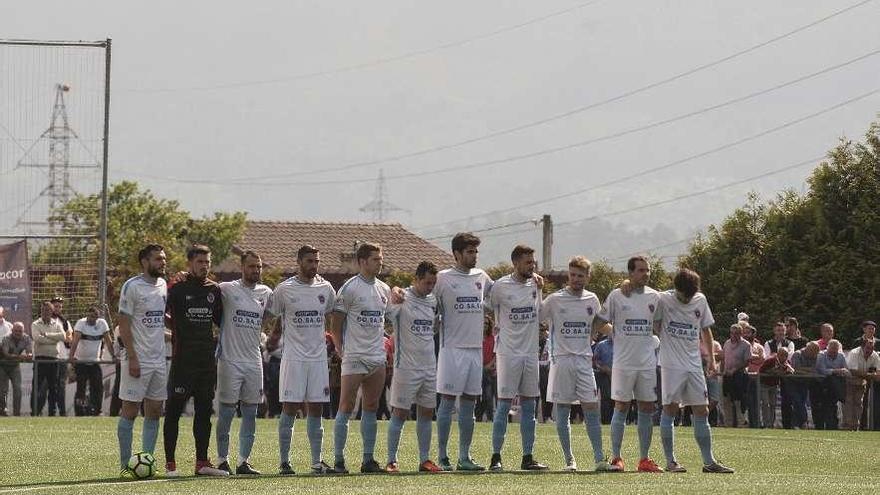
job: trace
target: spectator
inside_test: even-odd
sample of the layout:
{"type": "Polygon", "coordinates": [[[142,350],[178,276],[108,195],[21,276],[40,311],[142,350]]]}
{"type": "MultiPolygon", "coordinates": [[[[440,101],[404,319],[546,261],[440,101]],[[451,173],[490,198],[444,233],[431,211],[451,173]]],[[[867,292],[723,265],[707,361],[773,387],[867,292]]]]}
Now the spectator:
{"type": "Polygon", "coordinates": [[[794,351],[802,349],[805,347],[808,341],[801,333],[798,320],[794,317],[789,316],[785,320],[785,337],[794,344],[794,351]]]}
{"type": "Polygon", "coordinates": [[[834,430],[838,429],[837,403],[845,400],[845,381],[850,373],[847,366],[846,360],[841,350],[840,341],[833,339],[828,342],[826,350],[819,353],[817,358],[816,369],[817,373],[825,377],[824,381],[819,410],[814,412],[814,422],[816,429],[823,429],[834,430]]]}
{"type": "Polygon", "coordinates": [[[595,344],[593,351],[593,363],[595,371],[595,378],[600,394],[600,409],[601,421],[604,425],[610,423],[614,407],[611,397],[610,383],[613,358],[613,337],[610,335],[605,339],[595,344]]]}
{"type": "Polygon", "coordinates": [[[327,332],[326,337],[328,343],[329,367],[330,406],[330,415],[327,419],[335,418],[338,411],[341,389],[341,364],[342,360],[333,342],[331,333],[327,332]]]}
{"type": "Polygon", "coordinates": [[[279,392],[280,380],[280,368],[283,351],[283,344],[281,326],[281,319],[277,318],[267,340],[266,347],[269,357],[268,363],[266,365],[264,376],[264,387],[267,403],[267,414],[269,418],[273,418],[281,414],[281,408],[279,392]]]}
{"type": "Polygon", "coordinates": [[[834,330],[833,326],[829,323],[824,323],[819,327],[820,337],[816,342],[818,345],[819,349],[823,351],[826,350],[828,342],[834,338],[834,330]]]}
{"type": "Polygon", "coordinates": [[[5,320],[5,308],[0,305],[0,342],[4,338],[11,333],[13,327],[13,323],[5,320]]]}
{"type": "Polygon", "coordinates": [[[57,344],[58,351],[57,358],[64,362],[59,362],[56,367],[58,384],[54,405],[50,394],[49,401],[49,408],[50,414],[56,407],[58,412],[59,416],[66,416],[66,387],[68,382],[69,372],[67,361],[71,355],[69,351],[73,335],[73,330],[69,322],[63,315],[63,298],[57,295],[51,299],[53,311],[51,316],[60,323],[65,335],[65,339],[57,344]]]}
{"type": "Polygon", "coordinates": [[[709,402],[709,421],[711,425],[718,426],[718,405],[721,399],[721,370],[723,359],[723,352],[721,344],[716,340],[712,339],[711,348],[714,355],[714,368],[708,369],[708,347],[701,343],[700,347],[702,364],[707,387],[707,391],[709,402]]]}
{"type": "Polygon", "coordinates": [[[24,326],[22,322],[17,322],[12,325],[9,335],[0,339],[0,361],[14,361],[12,362],[0,362],[0,416],[7,416],[7,397],[9,382],[12,386],[13,416],[20,416],[21,410],[21,375],[19,362],[32,359],[33,343],[31,337],[24,334],[24,326]]]}
{"type": "Polygon", "coordinates": [[[495,341],[493,332],[494,324],[492,318],[488,315],[484,315],[484,336],[482,344],[482,361],[483,365],[482,378],[482,395],[476,406],[476,421],[483,421],[484,416],[488,421],[492,421],[494,417],[494,409],[496,393],[496,363],[494,351],[494,343],[495,341]]]}
{"type": "MultiPolygon", "coordinates": [[[[797,328],[797,320],[792,317],[788,317],[786,323],[778,322],[774,325],[773,334],[773,338],[765,343],[765,356],[769,358],[776,354],[777,349],[781,346],[787,347],[789,357],[795,352],[795,344],[786,337],[790,329],[794,328],[798,336],[801,332],[797,328]]],[[[777,389],[781,398],[781,419],[783,428],[791,429],[791,412],[792,408],[786,388],[788,383],[787,379],[779,382],[777,389]]],[[[774,396],[774,405],[776,400],[776,396],[774,396]]],[[[773,409],[775,417],[775,406],[773,409]]]]}
{"type": "Polygon", "coordinates": [[[115,365],[114,382],[110,402],[110,409],[107,414],[112,417],[118,417],[122,405],[122,401],[119,397],[119,393],[121,377],[121,363],[120,359],[121,345],[121,339],[119,336],[119,327],[117,324],[113,330],[113,340],[115,343],[113,358],[115,365]]]}
{"type": "Polygon", "coordinates": [[[88,309],[88,316],[77,321],[74,327],[74,332],[70,352],[74,365],[76,380],[75,407],[75,416],[100,416],[103,400],[103,374],[101,365],[95,362],[100,360],[102,352],[102,343],[112,354],[113,347],[108,324],[100,315],[97,306],[93,306],[88,309]],[[90,399],[86,400],[86,389],[88,385],[90,399]]]}
{"type": "Polygon", "coordinates": [[[48,396],[49,409],[48,416],[54,416],[56,411],[58,388],[59,383],[58,376],[58,350],[57,345],[65,340],[66,336],[60,322],[52,317],[53,309],[51,302],[45,301],[41,307],[41,317],[32,323],[31,331],[34,343],[34,369],[31,401],[32,405],[31,409],[33,417],[41,415],[48,396]]]}
{"type": "Polygon", "coordinates": [[[742,326],[733,323],[730,328],[730,336],[723,346],[722,360],[723,378],[722,414],[725,425],[729,427],[744,426],[746,422],[742,416],[743,407],[742,402],[745,397],[749,381],[746,370],[751,354],[751,345],[742,338],[742,326]]]}
{"type": "MultiPolygon", "coordinates": [[[[760,367],[765,362],[765,349],[757,337],[757,333],[755,327],[750,325],[747,321],[741,321],[740,324],[743,328],[743,339],[749,342],[751,351],[747,369],[748,373],[756,377],[760,367]]],[[[746,395],[746,407],[748,414],[748,420],[750,428],[761,428],[761,419],[760,400],[758,396],[757,378],[748,380],[746,395]]]]}
{"type": "MultiPolygon", "coordinates": [[[[790,380],[787,388],[792,406],[792,428],[797,429],[804,428],[807,420],[807,412],[806,405],[808,391],[813,411],[817,410],[815,397],[822,393],[820,383],[814,379],[801,378],[790,380]]],[[[818,342],[809,342],[804,349],[798,350],[791,357],[790,362],[797,375],[814,375],[816,371],[816,361],[820,348],[818,342]]]]}
{"type": "Polygon", "coordinates": [[[781,346],[787,348],[788,352],[787,356],[790,356],[794,353],[795,349],[793,342],[786,337],[786,324],[782,322],[775,322],[773,330],[773,338],[764,343],[764,355],[768,359],[777,353],[777,349],[781,346]]]}
{"type": "MultiPolygon", "coordinates": [[[[875,350],[875,340],[866,338],[862,341],[862,346],[851,350],[847,357],[847,366],[851,375],[847,378],[846,399],[844,405],[844,412],[843,429],[855,431],[859,429],[859,421],[862,415],[863,405],[863,398],[865,394],[867,384],[872,384],[878,379],[877,371],[880,366],[880,357],[875,350]]],[[[866,423],[863,427],[867,427],[866,423]]]]}
{"type": "Polygon", "coordinates": [[[394,357],[395,347],[394,340],[390,336],[390,332],[394,332],[389,320],[387,322],[383,342],[386,355],[386,364],[385,383],[379,399],[379,406],[377,410],[376,416],[378,420],[386,419],[391,420],[391,409],[388,403],[387,397],[390,390],[391,381],[394,369],[394,357]]]}
{"type": "Polygon", "coordinates": [[[761,377],[762,391],[761,395],[763,428],[775,428],[776,414],[777,397],[780,391],[780,380],[779,376],[793,374],[794,370],[788,362],[789,351],[787,347],[780,344],[777,348],[775,353],[765,360],[759,370],[761,377]]]}
{"type": "Polygon", "coordinates": [[[876,322],[870,321],[864,321],[861,325],[863,333],[860,337],[856,338],[853,342],[852,349],[861,347],[865,340],[870,340],[874,342],[876,346],[878,340],[876,336],[876,322]]]}
{"type": "Polygon", "coordinates": [[[540,327],[538,356],[539,354],[539,385],[541,406],[540,411],[540,418],[541,422],[546,422],[548,418],[552,418],[553,402],[547,402],[547,390],[549,378],[550,358],[549,339],[549,328],[545,323],[541,323],[540,327]]]}

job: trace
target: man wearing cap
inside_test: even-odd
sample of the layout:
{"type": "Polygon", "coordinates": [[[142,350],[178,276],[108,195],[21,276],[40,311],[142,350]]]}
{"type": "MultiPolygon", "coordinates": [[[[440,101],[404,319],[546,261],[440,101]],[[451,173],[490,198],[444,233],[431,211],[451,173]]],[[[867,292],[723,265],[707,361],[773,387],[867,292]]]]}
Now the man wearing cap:
{"type": "Polygon", "coordinates": [[[878,339],[876,336],[876,329],[877,325],[874,321],[869,320],[862,322],[861,327],[863,334],[859,337],[854,340],[851,347],[853,349],[861,347],[866,340],[874,341],[876,347],[878,339]]]}

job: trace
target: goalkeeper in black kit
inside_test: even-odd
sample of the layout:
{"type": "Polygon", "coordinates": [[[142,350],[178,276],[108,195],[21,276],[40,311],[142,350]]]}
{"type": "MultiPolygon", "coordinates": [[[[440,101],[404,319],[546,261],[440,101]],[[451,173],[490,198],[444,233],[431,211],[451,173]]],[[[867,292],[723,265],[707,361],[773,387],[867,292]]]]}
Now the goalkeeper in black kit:
{"type": "Polygon", "coordinates": [[[211,252],[207,246],[194,245],[187,250],[188,273],[178,282],[169,288],[166,311],[169,327],[172,332],[173,354],[168,384],[168,395],[163,433],[166,462],[166,477],[177,477],[182,475],[177,468],[175,456],[179,419],[190,397],[194,403],[193,432],[196,449],[195,474],[207,476],[228,476],[228,472],[214,467],[208,456],[208,451],[211,432],[211,415],[217,377],[214,326],[219,326],[222,314],[222,300],[219,285],[207,278],[211,265],[211,252]]]}

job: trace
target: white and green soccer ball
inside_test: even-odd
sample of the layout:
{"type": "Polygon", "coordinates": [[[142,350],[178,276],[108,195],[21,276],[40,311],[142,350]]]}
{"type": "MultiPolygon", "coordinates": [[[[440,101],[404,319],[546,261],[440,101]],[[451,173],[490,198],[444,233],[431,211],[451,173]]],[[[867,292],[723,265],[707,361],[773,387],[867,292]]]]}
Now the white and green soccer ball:
{"type": "Polygon", "coordinates": [[[148,452],[139,452],[131,456],[127,464],[128,469],[132,472],[137,479],[144,479],[152,477],[155,473],[156,469],[156,461],[154,455],[148,452]]]}

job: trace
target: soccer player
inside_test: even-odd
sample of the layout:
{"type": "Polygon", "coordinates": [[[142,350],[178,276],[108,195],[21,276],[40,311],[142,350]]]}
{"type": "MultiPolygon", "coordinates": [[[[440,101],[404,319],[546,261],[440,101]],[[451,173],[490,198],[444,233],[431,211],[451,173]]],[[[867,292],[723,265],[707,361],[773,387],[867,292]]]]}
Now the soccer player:
{"type": "Polygon", "coordinates": [[[335,293],[332,285],[317,274],[320,262],[319,250],[309,245],[303,245],[297,252],[298,273],[277,286],[269,305],[269,312],[281,318],[282,326],[283,351],[280,372],[279,398],[282,408],[278,426],[280,459],[279,472],[283,475],[294,475],[289,456],[294,420],[299,410],[306,418],[307,433],[311,450],[311,470],[315,475],[330,472],[330,466],[323,462],[321,456],[323,439],[322,414],[323,404],[329,402],[329,374],[325,335],[325,317],[334,309],[335,293]]]}
{"type": "Polygon", "coordinates": [[[488,302],[495,314],[496,326],[498,330],[496,351],[497,361],[498,401],[493,424],[492,443],[493,451],[489,470],[498,471],[503,469],[501,454],[508,423],[508,415],[514,398],[518,395],[520,399],[520,428],[523,452],[521,470],[545,470],[549,468],[533,458],[536,422],[535,413],[537,401],[540,396],[538,358],[539,317],[543,279],[535,273],[536,262],[533,248],[518,244],[510,254],[514,269],[512,273],[501,278],[490,289],[488,302]]]}
{"type": "Polygon", "coordinates": [[[142,404],[145,416],[142,434],[142,451],[154,453],[163,402],[167,398],[165,360],[165,310],[167,294],[166,281],[160,277],[165,276],[166,256],[163,246],[151,244],[139,250],[138,257],[143,273],[131,278],[124,283],[121,289],[119,305],[119,332],[121,344],[120,386],[118,395],[122,403],[117,429],[122,477],[128,478],[134,475],[126,468],[130,457],[134,422],[142,404]]]}
{"type": "Polygon", "coordinates": [[[418,265],[412,285],[404,291],[403,300],[392,295],[392,302],[387,311],[394,328],[395,350],[390,403],[393,409],[388,432],[388,461],[386,472],[399,472],[397,452],[404,424],[414,402],[417,406],[417,424],[416,428],[420,461],[419,472],[438,472],[442,470],[429,457],[433,414],[436,403],[436,360],[434,352],[434,333],[437,316],[437,302],[432,292],[437,280],[437,267],[432,263],[423,261],[418,265]]]}
{"type": "Polygon", "coordinates": [[[574,472],[578,468],[571,449],[570,418],[571,404],[580,402],[584,412],[587,433],[593,449],[596,471],[613,471],[612,467],[605,459],[603,451],[599,407],[599,396],[594,375],[591,344],[594,320],[600,312],[601,306],[597,296],[584,288],[591,276],[591,262],[582,256],[571,258],[568,267],[568,284],[562,289],[545,297],[542,307],[541,319],[550,322],[550,366],[547,393],[548,399],[555,404],[555,422],[564,456],[565,470],[574,472]]]}
{"type": "MultiPolygon", "coordinates": [[[[691,406],[693,413],[693,424],[694,436],[701,452],[703,463],[703,473],[734,473],[733,469],[724,466],[716,461],[712,452],[710,427],[708,421],[708,393],[701,358],[701,337],[703,345],[710,346],[713,340],[711,328],[715,321],[705,296],[700,291],[700,276],[690,269],[680,269],[673,278],[674,289],[660,294],[658,306],[654,316],[654,329],[660,336],[659,356],[661,369],[661,383],[663,411],[660,424],[661,438],[669,472],[686,472],[685,468],[677,462],[674,452],[674,431],[673,422],[681,406],[691,406]]],[[[709,346],[707,354],[708,368],[710,375],[715,371],[714,354],[709,346]]]]}
{"type": "Polygon", "coordinates": [[[196,449],[195,475],[228,476],[229,472],[213,467],[208,454],[211,430],[211,416],[217,378],[214,329],[214,325],[220,326],[223,311],[221,291],[219,285],[207,278],[211,265],[211,252],[207,246],[194,244],[186,252],[188,272],[168,289],[167,313],[172,334],[173,349],[169,380],[169,398],[166,409],[163,432],[166,461],[166,477],[177,477],[181,475],[176,466],[176,452],[179,419],[190,397],[194,402],[193,431],[196,449]]]}
{"type": "Polygon", "coordinates": [[[238,456],[235,475],[260,475],[249,461],[255,438],[257,409],[262,398],[263,384],[262,356],[260,346],[264,311],[269,303],[273,290],[260,283],[263,265],[260,256],[252,251],[245,251],[241,256],[241,280],[220,283],[223,311],[217,356],[219,412],[216,430],[218,461],[218,468],[232,474],[228,460],[229,444],[229,434],[236,407],[240,402],[241,424],[239,432],[238,456]]]}
{"type": "Polygon", "coordinates": [[[486,468],[475,463],[469,453],[474,430],[474,412],[475,404],[482,394],[482,347],[485,297],[492,285],[492,280],[483,270],[475,268],[481,239],[469,233],[457,233],[451,241],[452,252],[456,263],[454,267],[439,272],[434,292],[438,302],[438,311],[441,321],[437,376],[437,391],[441,396],[437,414],[438,449],[439,465],[444,472],[453,470],[447,452],[447,447],[456,397],[460,397],[460,409],[458,413],[459,439],[459,453],[456,469],[464,471],[482,471],[486,468]]]}
{"type": "Polygon", "coordinates": [[[614,411],[611,422],[612,466],[616,471],[624,471],[624,462],[621,457],[621,448],[626,420],[632,400],[636,400],[638,405],[637,428],[640,452],[640,459],[637,470],[641,472],[663,472],[649,456],[653,429],[653,416],[656,400],[656,349],[653,330],[653,321],[659,298],[658,292],[647,285],[650,275],[650,265],[644,256],[633,256],[627,262],[628,280],[622,288],[614,289],[608,296],[598,316],[600,322],[611,323],[614,327],[604,326],[600,329],[605,333],[613,332],[614,351],[611,372],[611,397],[614,402],[614,411]]]}
{"type": "Polygon", "coordinates": [[[360,273],[346,281],[339,289],[331,317],[331,330],[333,341],[342,356],[340,405],[335,419],[334,432],[334,445],[335,461],[332,473],[347,473],[344,455],[349,419],[354,409],[357,393],[360,388],[362,397],[361,432],[363,447],[362,473],[385,472],[373,456],[377,431],[376,414],[385,381],[386,354],[384,344],[384,324],[390,289],[385,283],[376,278],[381,271],[383,257],[380,245],[364,243],[357,248],[356,257],[360,273]]]}

